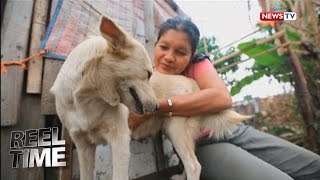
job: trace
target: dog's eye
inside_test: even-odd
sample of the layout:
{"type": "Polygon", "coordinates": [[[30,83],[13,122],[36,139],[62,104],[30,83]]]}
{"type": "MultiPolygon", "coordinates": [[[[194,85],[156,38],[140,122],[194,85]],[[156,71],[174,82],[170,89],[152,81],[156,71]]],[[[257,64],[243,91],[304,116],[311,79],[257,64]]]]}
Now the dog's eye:
{"type": "Polygon", "coordinates": [[[147,70],[148,76],[148,78],[149,80],[152,74],[152,72],[148,71],[147,70]]]}

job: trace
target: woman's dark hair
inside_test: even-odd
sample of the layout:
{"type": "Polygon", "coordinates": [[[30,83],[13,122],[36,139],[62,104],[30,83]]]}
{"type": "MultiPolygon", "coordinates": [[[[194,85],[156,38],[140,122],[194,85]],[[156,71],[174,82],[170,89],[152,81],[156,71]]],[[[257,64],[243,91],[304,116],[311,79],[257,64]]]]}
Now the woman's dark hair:
{"type": "Polygon", "coordinates": [[[162,24],[160,27],[160,28],[157,40],[158,41],[165,32],[171,29],[172,29],[184,32],[186,33],[190,41],[191,46],[192,50],[192,58],[194,54],[198,45],[199,41],[200,34],[199,30],[196,25],[192,22],[190,18],[183,16],[176,16],[174,17],[169,19],[163,23],[162,24]]]}

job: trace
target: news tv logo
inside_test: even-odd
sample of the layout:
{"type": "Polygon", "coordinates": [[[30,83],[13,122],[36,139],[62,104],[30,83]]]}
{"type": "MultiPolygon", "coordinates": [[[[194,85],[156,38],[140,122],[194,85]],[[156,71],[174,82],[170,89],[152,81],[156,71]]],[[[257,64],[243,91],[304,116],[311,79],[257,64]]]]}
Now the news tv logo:
{"type": "Polygon", "coordinates": [[[278,12],[272,11],[274,12],[260,12],[260,20],[263,21],[280,21],[295,20],[297,19],[297,15],[296,12],[286,12],[276,11],[278,12]]]}

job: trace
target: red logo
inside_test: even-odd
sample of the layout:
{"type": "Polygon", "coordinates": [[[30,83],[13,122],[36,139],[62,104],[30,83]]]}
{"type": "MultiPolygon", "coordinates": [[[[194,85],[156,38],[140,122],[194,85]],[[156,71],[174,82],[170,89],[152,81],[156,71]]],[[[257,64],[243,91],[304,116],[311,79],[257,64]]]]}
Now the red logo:
{"type": "Polygon", "coordinates": [[[260,20],[263,21],[275,21],[292,20],[296,20],[297,16],[295,12],[287,12],[276,11],[272,12],[260,12],[260,20]]]}

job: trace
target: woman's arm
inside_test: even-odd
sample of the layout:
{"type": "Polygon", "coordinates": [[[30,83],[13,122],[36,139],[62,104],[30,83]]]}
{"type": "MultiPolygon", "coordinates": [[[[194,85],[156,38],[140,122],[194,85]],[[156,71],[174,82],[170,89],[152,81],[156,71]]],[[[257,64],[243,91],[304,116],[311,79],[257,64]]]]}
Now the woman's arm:
{"type": "Polygon", "coordinates": [[[172,108],[169,107],[166,99],[159,99],[160,106],[159,110],[161,114],[172,112],[173,115],[178,115],[185,116],[214,113],[231,108],[232,106],[232,100],[227,88],[224,82],[217,73],[214,68],[210,68],[204,72],[199,75],[195,77],[195,79],[199,86],[201,90],[190,94],[175,96],[170,98],[173,102],[172,108]]]}
{"type": "MultiPolygon", "coordinates": [[[[211,62],[203,62],[205,69],[197,74],[198,75],[193,77],[200,87],[200,91],[194,93],[183,95],[175,96],[170,98],[173,102],[172,109],[168,105],[167,99],[162,98],[158,100],[160,105],[159,111],[154,114],[167,116],[171,111],[173,115],[178,115],[185,116],[209,114],[218,112],[232,107],[232,102],[231,97],[224,82],[220,77],[212,66],[211,62]]],[[[130,113],[129,118],[129,123],[130,129],[134,130],[138,126],[153,114],[145,114],[141,116],[130,113]]],[[[204,136],[211,132],[206,132],[204,136]]]]}

